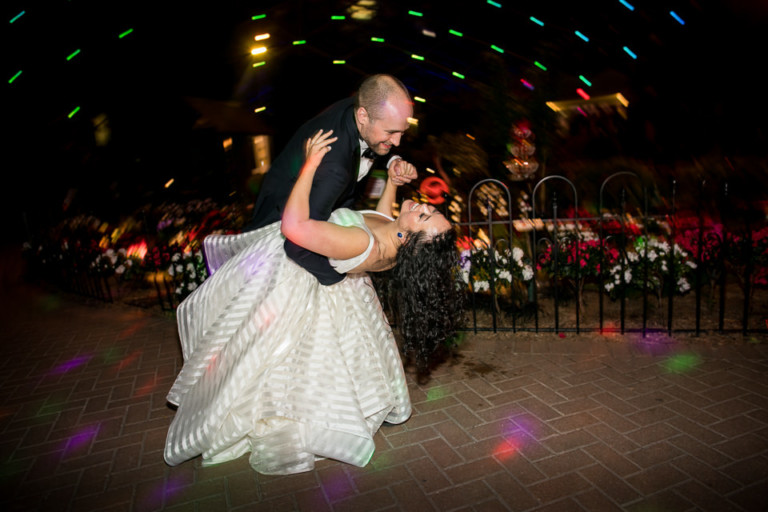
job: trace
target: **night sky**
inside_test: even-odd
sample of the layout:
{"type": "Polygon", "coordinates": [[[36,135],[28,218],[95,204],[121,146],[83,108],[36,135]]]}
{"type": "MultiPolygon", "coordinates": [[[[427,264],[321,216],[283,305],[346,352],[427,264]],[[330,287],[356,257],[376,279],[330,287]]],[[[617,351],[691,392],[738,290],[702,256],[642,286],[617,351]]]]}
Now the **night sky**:
{"type": "Polygon", "coordinates": [[[352,1],[280,1],[195,3],[132,1],[58,0],[43,2],[4,2],[3,63],[6,79],[1,103],[11,135],[4,138],[5,176],[16,176],[20,184],[4,204],[3,219],[17,227],[22,212],[57,211],[67,189],[91,187],[93,194],[104,188],[103,201],[113,201],[117,188],[131,188],[146,197],[171,177],[217,172],[215,150],[193,126],[198,115],[184,99],[188,97],[241,102],[249,111],[265,106],[257,120],[274,135],[276,149],[298,124],[331,102],[351,94],[366,74],[391,72],[427,102],[415,106],[422,137],[451,132],[485,134],[511,116],[536,116],[545,101],[575,99],[579,87],[592,96],[621,92],[630,102],[628,131],[638,140],[624,147],[630,156],[668,162],[715,153],[763,158],[766,144],[764,82],[759,78],[765,57],[768,4],[759,0],[650,2],[637,0],[511,2],[459,1],[372,2],[375,15],[369,21],[351,18],[352,1]],[[102,114],[108,119],[111,135],[108,151],[93,148],[93,119],[102,114]],[[270,33],[264,58],[249,55],[255,34],[270,33]],[[505,108],[495,108],[488,98],[503,97],[505,108]]]}

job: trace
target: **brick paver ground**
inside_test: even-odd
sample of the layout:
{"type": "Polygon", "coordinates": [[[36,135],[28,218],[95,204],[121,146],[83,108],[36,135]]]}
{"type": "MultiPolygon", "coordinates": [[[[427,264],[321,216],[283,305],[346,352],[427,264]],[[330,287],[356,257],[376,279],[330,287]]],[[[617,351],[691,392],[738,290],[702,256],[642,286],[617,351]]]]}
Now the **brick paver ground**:
{"type": "Polygon", "coordinates": [[[768,510],[768,343],[709,344],[626,336],[592,340],[571,336],[508,334],[468,335],[455,362],[441,366],[428,384],[409,383],[415,413],[405,425],[384,427],[376,436],[377,451],[365,469],[323,460],[312,473],[270,478],[252,472],[246,458],[204,469],[198,458],[171,469],[162,460],[166,430],[174,414],[163,398],[182,364],[174,317],[121,305],[108,305],[19,285],[3,287],[0,387],[0,470],[3,510],[198,511],[238,510],[279,511],[503,511],[611,511],[768,510]]]}

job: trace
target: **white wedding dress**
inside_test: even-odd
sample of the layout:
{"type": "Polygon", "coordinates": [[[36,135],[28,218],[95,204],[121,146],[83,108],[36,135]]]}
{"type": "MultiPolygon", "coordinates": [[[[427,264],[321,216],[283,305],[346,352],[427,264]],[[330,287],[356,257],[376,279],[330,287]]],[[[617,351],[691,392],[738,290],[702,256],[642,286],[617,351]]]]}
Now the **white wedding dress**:
{"type": "MultiPolygon", "coordinates": [[[[288,474],[311,470],[318,458],[332,458],[358,466],[365,466],[374,452],[373,436],[384,421],[401,424],[411,415],[411,406],[398,347],[369,277],[365,274],[349,274],[340,284],[321,286],[315,277],[286,257],[279,222],[257,230],[237,235],[216,235],[205,238],[204,245],[211,276],[177,307],[177,314],[184,364],[166,399],[178,407],[167,436],[164,459],[173,466],[202,454],[204,465],[232,460],[250,452],[251,467],[263,474],[288,474]]],[[[367,231],[371,241],[366,252],[351,260],[330,262],[343,274],[365,260],[373,246],[373,237],[365,225],[362,213],[340,208],[329,219],[336,224],[359,226],[367,231]]]]}

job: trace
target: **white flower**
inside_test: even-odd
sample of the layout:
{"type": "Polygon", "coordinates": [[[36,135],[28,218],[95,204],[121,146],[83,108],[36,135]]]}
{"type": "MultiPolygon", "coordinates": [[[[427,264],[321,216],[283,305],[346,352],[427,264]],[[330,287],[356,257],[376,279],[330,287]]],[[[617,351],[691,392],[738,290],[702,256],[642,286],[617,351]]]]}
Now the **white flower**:
{"type": "Polygon", "coordinates": [[[468,284],[469,282],[469,269],[464,269],[463,267],[460,271],[460,276],[464,283],[468,284]]]}
{"type": "Polygon", "coordinates": [[[197,287],[197,283],[191,282],[188,286],[189,291],[194,291],[197,287]]]}
{"type": "Polygon", "coordinates": [[[183,273],[184,271],[184,267],[182,265],[178,264],[179,265],[176,265],[175,269],[177,273],[183,273]]]}
{"type": "Polygon", "coordinates": [[[179,253],[175,253],[172,258],[171,261],[173,262],[177,262],[181,259],[181,255],[179,253]]]}
{"type": "Polygon", "coordinates": [[[195,268],[193,263],[189,262],[186,266],[186,269],[192,272],[194,272],[194,268],[195,268]]]}
{"type": "Polygon", "coordinates": [[[121,264],[115,270],[116,274],[120,275],[124,273],[125,271],[125,266],[121,264]]]}
{"type": "Polygon", "coordinates": [[[521,261],[523,257],[524,253],[522,249],[518,247],[514,247],[512,251],[512,256],[515,261],[519,264],[521,261]]]}
{"type": "Polygon", "coordinates": [[[478,281],[474,283],[474,287],[475,291],[486,291],[490,289],[489,283],[486,281],[478,281]]]}
{"type": "Polygon", "coordinates": [[[655,261],[658,256],[655,250],[651,250],[648,254],[648,258],[651,262],[655,261]]]}
{"type": "Polygon", "coordinates": [[[168,269],[168,274],[173,277],[175,274],[174,270],[174,266],[172,264],[168,269]]]}
{"type": "Polygon", "coordinates": [[[627,256],[630,262],[634,262],[638,261],[639,258],[636,252],[629,252],[628,251],[627,256]]]}
{"type": "Polygon", "coordinates": [[[693,261],[689,260],[685,262],[689,267],[693,269],[697,268],[697,264],[693,261]]]}
{"type": "Polygon", "coordinates": [[[687,280],[683,277],[681,277],[680,279],[679,277],[677,284],[680,291],[681,292],[685,292],[689,290],[690,289],[690,285],[687,280]]]}
{"type": "Polygon", "coordinates": [[[498,274],[499,279],[505,280],[511,283],[512,277],[511,273],[507,270],[503,270],[498,274]]]}
{"type": "Polygon", "coordinates": [[[627,269],[626,271],[625,269],[624,279],[626,283],[629,283],[632,279],[632,275],[631,270],[627,269]]]}
{"type": "Polygon", "coordinates": [[[533,277],[533,271],[531,266],[525,266],[522,271],[522,276],[525,281],[531,280],[533,277]]]}
{"type": "Polygon", "coordinates": [[[614,287],[614,283],[610,282],[609,282],[605,284],[605,289],[610,292],[614,287]]]}

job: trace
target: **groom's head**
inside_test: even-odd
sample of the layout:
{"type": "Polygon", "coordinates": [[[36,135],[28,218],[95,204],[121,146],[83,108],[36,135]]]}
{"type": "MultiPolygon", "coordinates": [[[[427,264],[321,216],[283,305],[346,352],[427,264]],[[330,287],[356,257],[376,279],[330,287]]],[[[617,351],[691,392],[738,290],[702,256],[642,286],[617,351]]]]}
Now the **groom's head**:
{"type": "Polygon", "coordinates": [[[373,152],[379,155],[387,155],[393,146],[399,146],[402,135],[409,126],[408,120],[413,116],[413,105],[409,94],[405,86],[396,78],[390,75],[379,74],[367,78],[361,85],[358,92],[355,108],[355,119],[361,138],[366,142],[373,152]]]}

